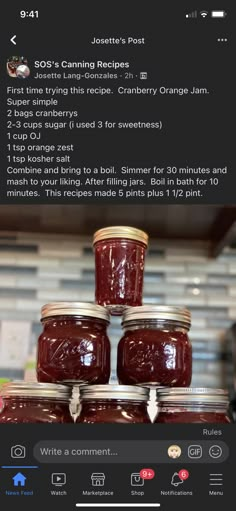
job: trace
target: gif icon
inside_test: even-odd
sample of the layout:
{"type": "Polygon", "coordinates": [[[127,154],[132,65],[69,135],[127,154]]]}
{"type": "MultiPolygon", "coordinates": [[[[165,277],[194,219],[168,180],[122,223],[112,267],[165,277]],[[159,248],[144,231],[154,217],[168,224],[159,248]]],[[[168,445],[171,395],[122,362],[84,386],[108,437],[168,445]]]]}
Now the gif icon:
{"type": "Polygon", "coordinates": [[[188,457],[192,459],[198,459],[202,457],[202,449],[201,445],[190,445],[188,448],[188,457]]]}

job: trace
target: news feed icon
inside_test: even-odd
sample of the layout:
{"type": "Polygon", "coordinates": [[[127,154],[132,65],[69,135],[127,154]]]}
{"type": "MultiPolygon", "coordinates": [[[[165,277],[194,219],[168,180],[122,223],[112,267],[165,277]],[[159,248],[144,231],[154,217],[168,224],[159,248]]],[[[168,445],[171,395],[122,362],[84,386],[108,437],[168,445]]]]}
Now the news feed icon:
{"type": "Polygon", "coordinates": [[[6,69],[7,67],[7,74],[12,78],[27,78],[30,74],[30,69],[28,65],[28,62],[26,58],[22,56],[12,56],[7,59],[6,69]]]}

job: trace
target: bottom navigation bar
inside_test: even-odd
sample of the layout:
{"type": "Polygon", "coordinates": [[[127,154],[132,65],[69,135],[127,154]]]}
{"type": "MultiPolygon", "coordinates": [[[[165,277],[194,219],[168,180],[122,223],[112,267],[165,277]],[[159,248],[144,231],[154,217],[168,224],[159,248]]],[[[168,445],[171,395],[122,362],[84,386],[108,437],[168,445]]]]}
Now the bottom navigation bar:
{"type": "Polygon", "coordinates": [[[78,503],[77,502],[76,507],[91,508],[108,508],[113,507],[120,508],[118,507],[138,508],[155,508],[160,507],[160,503],[78,503]]]}

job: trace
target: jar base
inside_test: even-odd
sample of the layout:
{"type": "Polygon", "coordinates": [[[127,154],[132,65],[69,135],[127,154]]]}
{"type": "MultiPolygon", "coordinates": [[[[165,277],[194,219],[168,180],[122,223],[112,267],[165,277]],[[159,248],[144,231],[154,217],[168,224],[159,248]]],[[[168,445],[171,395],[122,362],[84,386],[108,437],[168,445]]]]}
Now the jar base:
{"type": "Polygon", "coordinates": [[[108,304],[110,305],[104,305],[109,311],[110,315],[115,316],[119,316],[123,315],[123,314],[127,307],[126,305],[112,305],[108,304]]]}
{"type": "Polygon", "coordinates": [[[165,388],[165,386],[158,384],[160,383],[152,382],[144,382],[142,383],[136,383],[135,386],[145,387],[151,389],[157,389],[161,388],[159,389],[165,388]]]}

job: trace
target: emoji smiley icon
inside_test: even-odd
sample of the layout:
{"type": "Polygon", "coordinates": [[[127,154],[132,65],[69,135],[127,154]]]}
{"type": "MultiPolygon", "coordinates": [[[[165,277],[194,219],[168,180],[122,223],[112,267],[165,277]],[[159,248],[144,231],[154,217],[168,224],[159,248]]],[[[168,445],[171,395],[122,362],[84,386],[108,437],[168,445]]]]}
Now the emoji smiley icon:
{"type": "Polygon", "coordinates": [[[218,445],[214,445],[210,447],[209,452],[210,457],[214,458],[212,459],[216,459],[220,457],[221,457],[222,453],[222,448],[218,445]]]}

